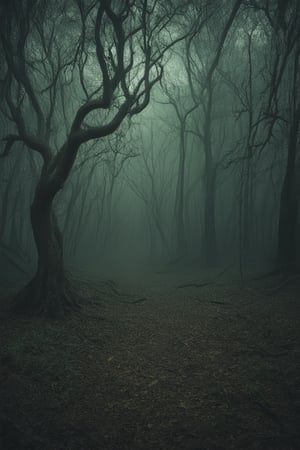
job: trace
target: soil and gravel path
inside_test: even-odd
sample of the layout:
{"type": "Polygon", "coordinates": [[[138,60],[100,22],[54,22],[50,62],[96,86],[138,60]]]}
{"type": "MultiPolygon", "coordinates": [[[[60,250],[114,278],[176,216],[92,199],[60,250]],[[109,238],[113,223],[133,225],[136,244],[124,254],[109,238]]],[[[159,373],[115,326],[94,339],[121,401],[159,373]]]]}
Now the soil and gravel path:
{"type": "MultiPolygon", "coordinates": [[[[242,288],[235,284],[212,284],[193,286],[192,278],[158,273],[137,282],[119,279],[118,282],[76,281],[78,290],[85,301],[80,316],[73,316],[63,321],[6,317],[4,312],[0,318],[0,448],[4,450],[59,450],[63,449],[76,450],[222,450],[233,449],[244,450],[300,450],[300,303],[299,286],[295,285],[273,293],[251,288],[242,288]]],[[[7,301],[2,301],[2,311],[7,301]]]]}

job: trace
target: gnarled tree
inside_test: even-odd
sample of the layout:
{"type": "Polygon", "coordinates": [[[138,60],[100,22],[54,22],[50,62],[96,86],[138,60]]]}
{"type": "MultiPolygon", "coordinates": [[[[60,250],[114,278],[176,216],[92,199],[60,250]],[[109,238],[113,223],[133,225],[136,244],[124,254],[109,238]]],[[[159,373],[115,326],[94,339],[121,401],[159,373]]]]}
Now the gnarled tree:
{"type": "Polygon", "coordinates": [[[42,168],[31,208],[31,222],[38,255],[37,270],[35,276],[17,296],[17,306],[25,311],[39,311],[53,315],[62,315],[74,304],[68,292],[63,257],[63,241],[53,209],[53,201],[57,193],[63,188],[79,152],[89,141],[102,138],[114,132],[126,117],[140,113],[149,104],[151,89],[163,76],[162,59],[169,48],[184,37],[172,32],[172,20],[176,14],[182,14],[184,4],[178,7],[170,1],[159,2],[155,0],[128,0],[121,2],[110,0],[71,0],[47,2],[36,0],[12,0],[9,5],[1,3],[0,51],[3,57],[0,72],[2,96],[4,100],[0,109],[12,124],[13,132],[4,138],[4,150],[1,155],[6,157],[16,143],[21,142],[29,149],[39,154],[42,160],[42,168]],[[67,134],[61,131],[61,121],[70,122],[67,134]]]}

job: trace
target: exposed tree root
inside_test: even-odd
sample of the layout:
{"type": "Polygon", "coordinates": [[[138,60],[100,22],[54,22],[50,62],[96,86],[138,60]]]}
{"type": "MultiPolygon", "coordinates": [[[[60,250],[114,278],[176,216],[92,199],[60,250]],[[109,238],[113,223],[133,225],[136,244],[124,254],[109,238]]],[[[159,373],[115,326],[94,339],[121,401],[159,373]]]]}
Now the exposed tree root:
{"type": "MultiPolygon", "coordinates": [[[[201,288],[210,285],[216,284],[216,280],[218,279],[232,267],[233,267],[233,264],[230,264],[224,268],[211,279],[211,280],[198,283],[192,283],[180,285],[175,288],[179,289],[192,287],[201,288]]],[[[218,285],[221,285],[219,282],[218,285]]]]}
{"type": "Polygon", "coordinates": [[[136,304],[144,302],[148,300],[146,297],[140,297],[129,300],[133,297],[137,297],[137,295],[120,291],[116,282],[112,280],[105,280],[97,283],[93,280],[84,279],[79,281],[82,283],[93,288],[100,296],[105,295],[106,297],[108,293],[115,297],[114,300],[115,302],[127,304],[136,304]],[[122,300],[118,297],[129,299],[127,300],[122,300]],[[105,291],[102,286],[107,289],[105,291]]]}
{"type": "MultiPolygon", "coordinates": [[[[276,294],[285,288],[293,283],[295,283],[300,282],[300,276],[298,275],[284,275],[282,274],[279,280],[279,283],[273,286],[269,287],[249,287],[248,285],[247,290],[248,290],[256,295],[260,295],[271,296],[276,294]]],[[[259,278],[262,279],[264,278],[259,278]]]]}
{"type": "Polygon", "coordinates": [[[213,282],[204,282],[202,283],[193,283],[180,285],[175,288],[179,289],[193,287],[200,288],[213,284],[213,282]]]}
{"type": "Polygon", "coordinates": [[[32,279],[16,296],[12,307],[13,312],[18,314],[48,317],[54,319],[61,319],[72,313],[80,310],[79,297],[74,288],[70,284],[69,280],[65,279],[60,285],[51,288],[47,287],[42,289],[37,283],[36,279],[32,279]]]}
{"type": "Polygon", "coordinates": [[[257,281],[262,280],[276,276],[280,275],[281,276],[285,278],[292,275],[295,275],[297,272],[295,265],[285,265],[283,266],[279,266],[268,272],[253,278],[252,281],[257,281]]]}
{"type": "Polygon", "coordinates": [[[132,304],[136,304],[141,303],[147,301],[147,298],[145,297],[141,298],[140,298],[130,301],[124,301],[120,300],[117,302],[121,303],[132,304]]]}
{"type": "Polygon", "coordinates": [[[298,275],[293,275],[295,276],[290,276],[284,277],[280,283],[276,286],[266,289],[264,289],[264,291],[267,295],[271,295],[275,294],[292,283],[294,283],[298,281],[300,281],[300,276],[298,275]]]}

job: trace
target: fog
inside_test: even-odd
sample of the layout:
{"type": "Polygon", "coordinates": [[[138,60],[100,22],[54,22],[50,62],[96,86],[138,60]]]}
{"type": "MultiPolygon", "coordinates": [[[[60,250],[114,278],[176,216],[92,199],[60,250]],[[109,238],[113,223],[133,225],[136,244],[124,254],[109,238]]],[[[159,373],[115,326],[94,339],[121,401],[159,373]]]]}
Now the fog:
{"type": "MultiPolygon", "coordinates": [[[[214,8],[210,17],[204,16],[198,30],[170,48],[166,58],[164,76],[152,87],[150,104],[137,115],[127,117],[116,131],[107,137],[87,142],[80,149],[69,175],[55,197],[53,208],[63,235],[65,264],[80,269],[97,268],[130,263],[149,265],[197,264],[201,267],[259,265],[294,265],[299,251],[299,220],[295,219],[299,201],[299,190],[296,173],[299,167],[296,142],[292,144],[294,128],[298,126],[297,106],[298,48],[295,40],[292,49],[281,40],[279,31],[272,28],[263,11],[244,7],[230,25],[225,11],[221,14],[214,8]],[[280,216],[285,214],[289,217],[283,221],[297,220],[295,232],[279,231],[280,216]],[[287,199],[283,198],[284,181],[289,176],[294,186],[287,199]],[[291,173],[287,163],[291,152],[295,152],[291,173]],[[221,27],[219,35],[212,32],[218,23],[221,27]],[[280,244],[287,250],[279,254],[280,244]]],[[[2,279],[33,275],[37,257],[30,222],[30,207],[42,168],[41,156],[16,142],[6,158],[1,159],[1,249],[2,279]]],[[[56,66],[60,77],[53,105],[52,128],[47,131],[51,145],[58,150],[68,133],[68,127],[75,113],[83,88],[75,70],[72,75],[56,66]]],[[[17,102],[15,87],[10,87],[11,100],[5,96],[3,80],[2,138],[14,132],[14,121],[9,100],[17,102]]],[[[36,121],[33,105],[23,92],[24,97],[19,104],[29,123],[36,121]]],[[[95,82],[91,78],[96,70],[95,56],[90,52],[84,74],[87,78],[87,87],[95,82]]],[[[191,17],[182,17],[178,26],[188,33],[191,17]]],[[[43,80],[35,72],[32,86],[38,93],[43,80]]],[[[48,98],[41,97],[41,108],[50,108],[51,94],[48,98]]],[[[3,75],[12,68],[3,65],[3,75]]],[[[50,66],[58,63],[50,61],[50,66]]]]}
{"type": "Polygon", "coordinates": [[[293,450],[300,449],[299,333],[300,169],[300,0],[0,0],[0,449],[7,450],[293,450]]]}

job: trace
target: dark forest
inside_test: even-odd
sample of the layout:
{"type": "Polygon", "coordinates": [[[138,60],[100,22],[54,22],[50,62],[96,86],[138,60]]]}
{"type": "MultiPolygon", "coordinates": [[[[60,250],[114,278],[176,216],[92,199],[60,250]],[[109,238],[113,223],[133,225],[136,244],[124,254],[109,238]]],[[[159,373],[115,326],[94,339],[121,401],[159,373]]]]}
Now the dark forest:
{"type": "Polygon", "coordinates": [[[0,0],[0,450],[300,450],[300,109],[300,0],[0,0]]]}

